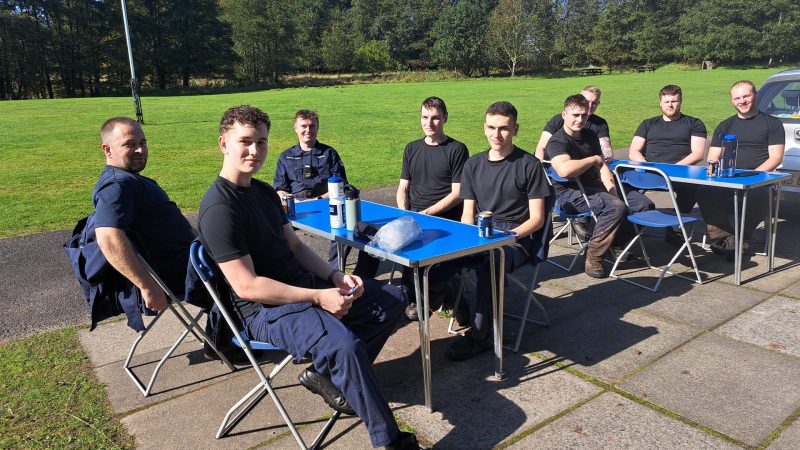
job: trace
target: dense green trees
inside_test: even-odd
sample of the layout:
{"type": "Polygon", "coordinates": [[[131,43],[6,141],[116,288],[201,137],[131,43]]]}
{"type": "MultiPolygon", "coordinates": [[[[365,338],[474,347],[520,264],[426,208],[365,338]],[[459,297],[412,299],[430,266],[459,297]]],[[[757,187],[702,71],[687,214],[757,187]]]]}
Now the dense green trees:
{"type": "MultiPolygon", "coordinates": [[[[126,0],[138,77],[143,88],[164,90],[219,82],[248,84],[279,83],[284,76],[292,73],[364,71],[450,69],[466,75],[558,70],[592,64],[614,68],[675,62],[696,63],[709,59],[716,64],[788,64],[800,61],[800,2],[793,0],[450,0],[443,2],[420,0],[197,0],[188,3],[169,0],[126,0]]],[[[0,0],[0,99],[90,96],[127,93],[130,78],[119,0],[0,0]]]]}

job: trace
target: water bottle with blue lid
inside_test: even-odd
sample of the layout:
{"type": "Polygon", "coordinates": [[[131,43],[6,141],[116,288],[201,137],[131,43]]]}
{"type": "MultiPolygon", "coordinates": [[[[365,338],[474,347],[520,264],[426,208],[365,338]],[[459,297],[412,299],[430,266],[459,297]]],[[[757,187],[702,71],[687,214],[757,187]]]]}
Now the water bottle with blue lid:
{"type": "Polygon", "coordinates": [[[719,165],[719,175],[723,177],[732,177],[735,175],[737,151],[738,143],[736,135],[732,134],[726,134],[722,136],[721,143],[721,153],[719,165]]]}

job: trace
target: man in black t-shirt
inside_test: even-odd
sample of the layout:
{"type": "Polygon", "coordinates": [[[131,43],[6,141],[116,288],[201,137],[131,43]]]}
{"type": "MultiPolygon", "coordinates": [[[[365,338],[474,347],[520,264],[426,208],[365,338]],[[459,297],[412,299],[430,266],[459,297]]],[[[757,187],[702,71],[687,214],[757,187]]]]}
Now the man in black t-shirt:
{"type": "MultiPolygon", "coordinates": [[[[719,161],[721,154],[721,136],[725,134],[734,134],[738,143],[736,165],[740,169],[750,169],[758,171],[773,171],[782,163],[785,143],[784,128],[779,120],[758,110],[756,106],[756,87],[751,81],[744,80],[735,83],[731,89],[731,99],[737,113],[719,124],[712,135],[707,161],[719,161]]],[[[718,254],[731,254],[734,249],[733,234],[734,228],[730,220],[734,212],[733,191],[729,189],[709,187],[703,189],[697,200],[706,223],[708,236],[711,240],[711,249],[718,254]]],[[[768,209],[768,187],[749,191],[745,221],[742,231],[744,240],[749,240],[758,223],[765,219],[768,209]]]]}
{"type": "MultiPolygon", "coordinates": [[[[587,205],[575,182],[559,183],[555,184],[558,201],[563,209],[568,212],[584,212],[590,209],[596,214],[596,224],[585,257],[585,273],[591,277],[602,278],[607,276],[602,264],[603,257],[612,245],[620,227],[625,223],[629,209],[616,193],[613,175],[604,161],[598,137],[592,130],[584,128],[584,123],[587,119],[589,106],[585,98],[578,94],[568,97],[565,101],[562,115],[564,122],[562,129],[555,133],[549,141],[546,148],[546,155],[558,175],[563,178],[579,178],[587,194],[590,205],[587,205]]],[[[651,209],[655,206],[646,196],[634,191],[628,195],[631,213],[651,209]]]]}
{"type": "MultiPolygon", "coordinates": [[[[469,157],[467,147],[462,143],[444,134],[444,126],[448,118],[446,104],[440,97],[428,97],[421,103],[420,122],[425,137],[407,144],[404,151],[402,170],[396,195],[397,207],[454,220],[460,220],[462,211],[460,196],[461,174],[464,163],[469,157]]],[[[446,288],[445,281],[435,276],[430,279],[435,282],[430,286],[431,310],[437,309],[442,303],[446,288]]],[[[407,294],[414,292],[413,283],[413,270],[406,268],[403,272],[402,282],[407,294]]],[[[411,320],[418,320],[416,305],[413,296],[407,296],[410,300],[405,315],[411,320]]]]}
{"type": "MultiPolygon", "coordinates": [[[[613,159],[613,152],[611,144],[609,127],[607,121],[594,113],[599,106],[601,97],[601,93],[600,89],[594,86],[587,86],[581,90],[580,94],[584,96],[589,104],[587,120],[584,123],[584,128],[591,130],[598,136],[604,160],[608,163],[613,159]]],[[[564,120],[560,113],[554,116],[547,122],[541,135],[534,155],[541,160],[545,159],[545,150],[548,142],[552,135],[563,128],[564,120]]]]}
{"type": "Polygon", "coordinates": [[[341,412],[358,415],[366,425],[373,447],[407,445],[403,448],[418,448],[414,434],[400,432],[381,390],[372,363],[401,318],[405,303],[399,288],[368,280],[333,269],[298,238],[290,224],[275,190],[270,185],[253,178],[266,160],[270,119],[258,109],[250,106],[239,106],[227,110],[220,121],[219,147],[224,155],[222,170],[202,200],[198,217],[198,228],[205,247],[220,269],[231,289],[235,309],[253,339],[270,342],[295,356],[298,362],[308,353],[314,364],[300,373],[299,382],[313,392],[322,396],[329,405],[341,412]]]}
{"type": "MultiPolygon", "coordinates": [[[[686,165],[692,165],[701,161],[704,157],[707,131],[705,125],[701,120],[681,113],[682,93],[680,87],[673,85],[667,85],[659,92],[661,115],[644,120],[637,129],[629,149],[629,159],[633,161],[647,161],[686,165]]],[[[674,184],[673,188],[676,194],[676,202],[681,213],[689,214],[695,203],[696,186],[688,184],[674,184]]]]}
{"type": "MultiPolygon", "coordinates": [[[[475,215],[482,211],[492,211],[494,228],[515,233],[518,237],[516,243],[503,247],[506,273],[510,273],[527,262],[540,250],[541,232],[545,218],[545,203],[550,191],[540,161],[529,153],[515,146],[512,140],[519,130],[516,108],[509,102],[498,102],[489,106],[485,115],[484,131],[490,146],[489,150],[473,156],[465,163],[462,175],[461,196],[464,200],[461,222],[475,225],[475,215]]],[[[492,318],[490,257],[487,253],[463,259],[464,265],[476,267],[477,280],[475,313],[472,319],[472,327],[465,335],[458,338],[447,350],[446,356],[454,360],[466,360],[492,347],[492,318]]],[[[503,282],[504,274],[498,274],[498,282],[503,282]]]]}

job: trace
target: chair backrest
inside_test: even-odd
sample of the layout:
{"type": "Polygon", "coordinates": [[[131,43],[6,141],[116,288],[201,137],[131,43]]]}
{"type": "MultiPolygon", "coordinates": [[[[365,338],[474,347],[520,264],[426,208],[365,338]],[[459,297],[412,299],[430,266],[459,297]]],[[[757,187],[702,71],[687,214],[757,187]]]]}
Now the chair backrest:
{"type": "MultiPolygon", "coordinates": [[[[663,190],[668,192],[676,215],[680,218],[681,214],[676,201],[672,184],[668,176],[661,170],[655,167],[621,163],[614,166],[613,173],[621,187],[626,185],[635,189],[648,190],[663,190]]],[[[628,205],[627,192],[623,187],[622,192],[623,199],[628,205]]]]}
{"type": "MultiPolygon", "coordinates": [[[[570,179],[568,178],[561,177],[551,165],[550,161],[544,160],[546,161],[542,161],[546,176],[552,187],[553,182],[564,183],[574,182],[577,186],[583,197],[586,205],[589,205],[589,214],[596,219],[595,213],[591,208],[591,204],[579,177],[575,177],[570,179]]],[[[560,216],[566,214],[574,217],[577,214],[564,212],[558,202],[554,202],[557,207],[557,211],[560,216]]]]}

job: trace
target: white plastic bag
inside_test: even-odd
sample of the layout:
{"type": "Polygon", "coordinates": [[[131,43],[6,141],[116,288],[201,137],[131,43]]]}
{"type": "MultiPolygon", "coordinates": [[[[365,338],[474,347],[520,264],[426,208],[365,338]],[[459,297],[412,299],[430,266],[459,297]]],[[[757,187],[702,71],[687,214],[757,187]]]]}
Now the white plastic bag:
{"type": "Polygon", "coordinates": [[[404,247],[413,241],[422,234],[420,227],[411,216],[402,216],[382,226],[373,238],[370,244],[378,247],[386,251],[393,252],[404,247]]]}

